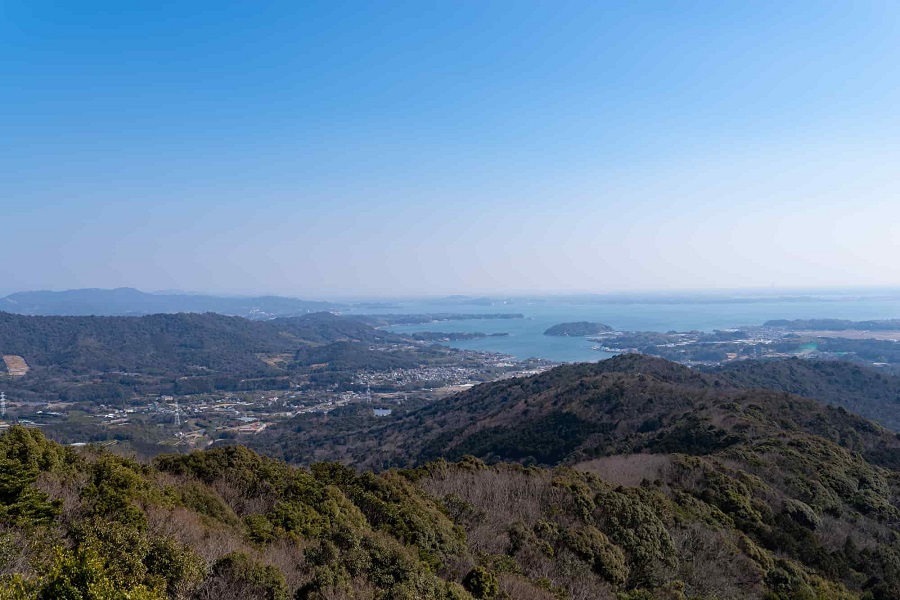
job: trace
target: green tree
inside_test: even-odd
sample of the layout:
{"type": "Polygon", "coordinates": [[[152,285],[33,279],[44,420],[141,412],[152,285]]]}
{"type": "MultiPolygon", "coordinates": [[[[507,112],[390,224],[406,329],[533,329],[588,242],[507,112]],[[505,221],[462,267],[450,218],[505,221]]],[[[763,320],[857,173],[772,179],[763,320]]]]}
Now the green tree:
{"type": "Polygon", "coordinates": [[[495,574],[480,566],[476,566],[465,576],[462,583],[465,589],[477,599],[484,600],[490,600],[496,597],[499,592],[499,584],[495,574]]]}
{"type": "Polygon", "coordinates": [[[241,592],[244,597],[251,598],[261,598],[265,600],[286,600],[289,592],[283,575],[280,570],[272,566],[260,564],[245,554],[238,552],[233,552],[218,559],[213,565],[211,583],[213,588],[222,587],[233,592],[241,592]]]}

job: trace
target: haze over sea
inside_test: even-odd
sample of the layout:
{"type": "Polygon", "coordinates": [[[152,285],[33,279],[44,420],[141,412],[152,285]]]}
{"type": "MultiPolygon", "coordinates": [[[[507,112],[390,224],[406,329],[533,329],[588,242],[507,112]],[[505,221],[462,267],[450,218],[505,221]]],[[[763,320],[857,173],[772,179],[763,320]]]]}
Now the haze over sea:
{"type": "Polygon", "coordinates": [[[609,358],[611,354],[591,349],[597,344],[585,338],[547,336],[542,333],[553,324],[574,321],[591,321],[605,323],[617,330],[638,331],[676,331],[728,329],[741,326],[760,325],[771,319],[831,318],[857,320],[900,318],[900,294],[893,292],[878,294],[827,294],[812,296],[736,297],[710,296],[705,298],[649,297],[614,302],[565,298],[514,298],[489,302],[483,299],[393,300],[389,308],[354,310],[370,314],[389,313],[457,313],[474,314],[497,313],[522,313],[524,319],[473,319],[391,327],[392,331],[409,333],[422,331],[504,333],[508,336],[451,342],[452,347],[509,354],[521,359],[533,357],[563,362],[593,361],[609,358]]]}

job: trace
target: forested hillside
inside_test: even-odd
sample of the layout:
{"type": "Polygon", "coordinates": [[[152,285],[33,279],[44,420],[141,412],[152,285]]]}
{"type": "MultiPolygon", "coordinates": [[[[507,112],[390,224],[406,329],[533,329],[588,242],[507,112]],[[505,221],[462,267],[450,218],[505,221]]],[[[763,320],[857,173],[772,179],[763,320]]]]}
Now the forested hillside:
{"type": "MultiPolygon", "coordinates": [[[[21,357],[30,368],[24,377],[4,378],[4,388],[21,399],[33,401],[87,401],[120,404],[133,397],[151,394],[188,394],[211,390],[280,389],[288,387],[287,376],[314,363],[304,359],[317,360],[330,346],[344,348],[344,366],[351,371],[368,367],[367,359],[384,359],[384,353],[371,355],[369,346],[409,342],[360,322],[325,313],[260,321],[209,313],[160,314],[141,317],[55,317],[25,316],[0,312],[0,354],[21,357]]],[[[415,358],[406,357],[407,363],[418,364],[415,358]]],[[[6,371],[0,366],[0,377],[6,371]]]]}
{"type": "Polygon", "coordinates": [[[900,431],[900,377],[843,361],[816,361],[796,359],[787,360],[741,361],[711,370],[716,376],[735,386],[773,389],[816,399],[829,404],[842,407],[849,411],[875,421],[894,431],[900,431]]]}
{"type": "Polygon", "coordinates": [[[717,454],[630,454],[550,469],[485,464],[469,456],[454,464],[439,460],[411,470],[372,474],[325,462],[299,469],[236,447],[160,457],[148,465],[93,448],[76,451],[47,442],[38,431],[15,427],[0,438],[0,599],[143,599],[180,598],[228,600],[359,599],[673,600],[678,599],[892,599],[900,592],[900,558],[897,547],[897,472],[867,463],[860,456],[816,437],[787,433],[760,446],[717,454]],[[783,481],[772,485],[773,465],[783,481]]]}
{"type": "Polygon", "coordinates": [[[341,341],[372,341],[385,339],[388,335],[364,324],[325,313],[317,313],[301,317],[277,319],[261,322],[209,313],[160,314],[141,317],[36,317],[0,312],[0,352],[22,356],[30,366],[52,368],[59,371],[80,374],[113,370],[144,373],[183,372],[198,368],[235,373],[257,373],[266,371],[266,364],[258,358],[260,353],[293,353],[302,344],[341,341]]]}
{"type": "Polygon", "coordinates": [[[670,452],[710,453],[776,434],[782,423],[876,457],[900,464],[900,442],[895,435],[841,409],[779,391],[741,388],[715,373],[709,374],[658,358],[630,354],[595,363],[565,365],[536,376],[484,384],[413,413],[397,421],[381,421],[359,429],[333,434],[341,422],[298,423],[292,431],[287,424],[254,440],[256,449],[296,462],[338,459],[373,468],[404,466],[441,457],[455,459],[470,453],[484,459],[543,465],[574,462],[616,452],[670,452]]]}
{"type": "MultiPolygon", "coordinates": [[[[719,576],[716,592],[692,582],[695,598],[758,597],[767,586],[775,598],[840,598],[844,592],[833,589],[797,592],[800,578],[815,589],[810,573],[840,583],[853,593],[883,599],[900,597],[900,436],[843,410],[781,391],[737,388],[717,374],[705,374],[659,359],[629,354],[598,363],[563,366],[533,377],[486,384],[390,422],[344,429],[338,419],[256,438],[255,445],[299,463],[336,458],[371,468],[410,466],[441,459],[470,461],[469,454],[492,463],[511,461],[524,465],[569,466],[552,468],[551,482],[561,473],[590,472],[605,482],[572,483],[572,489],[584,491],[583,510],[605,512],[613,502],[591,486],[608,485],[641,500],[632,519],[601,521],[639,530],[649,519],[648,510],[669,525],[712,527],[689,542],[679,537],[686,532],[668,530],[670,537],[692,545],[691,556],[715,555],[713,561],[742,552],[770,552],[779,565],[756,579],[737,565],[701,565],[702,571],[719,576]],[[793,562],[804,565],[800,576],[793,562]]],[[[535,480],[516,490],[492,491],[500,468],[503,480],[546,471],[530,466],[524,471],[509,467],[491,467],[435,490],[463,499],[460,515],[478,515],[468,528],[496,551],[506,542],[494,541],[497,532],[482,530],[480,518],[499,523],[535,480]]],[[[559,540],[559,531],[542,524],[554,509],[529,507],[532,527],[516,533],[539,547],[559,540]]],[[[592,522],[609,539],[616,540],[607,529],[592,522]]],[[[685,568],[681,563],[658,570],[685,568]]]]}
{"type": "Polygon", "coordinates": [[[900,595],[900,436],[845,410],[780,391],[735,387],[719,374],[702,373],[661,359],[626,354],[600,363],[563,366],[535,376],[485,384],[395,419],[362,419],[348,425],[338,415],[303,419],[303,425],[253,437],[255,446],[306,466],[292,466],[237,445],[158,457],[146,464],[96,448],[72,449],[47,441],[38,430],[14,427],[0,438],[0,599],[305,599],[714,600],[896,600],[900,595]]]}

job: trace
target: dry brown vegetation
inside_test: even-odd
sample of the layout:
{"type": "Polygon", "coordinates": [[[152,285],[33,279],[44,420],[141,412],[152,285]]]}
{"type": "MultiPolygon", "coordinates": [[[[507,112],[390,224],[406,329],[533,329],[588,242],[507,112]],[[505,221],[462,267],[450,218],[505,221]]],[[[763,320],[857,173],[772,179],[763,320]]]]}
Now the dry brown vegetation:
{"type": "Polygon", "coordinates": [[[596,475],[604,480],[617,485],[630,486],[637,486],[645,482],[652,482],[661,478],[665,469],[672,464],[672,456],[641,453],[639,454],[614,455],[582,462],[574,465],[576,469],[596,475]]]}
{"type": "Polygon", "coordinates": [[[8,375],[12,377],[22,377],[26,375],[30,369],[25,360],[21,356],[13,355],[3,355],[3,360],[5,364],[8,375]]]}

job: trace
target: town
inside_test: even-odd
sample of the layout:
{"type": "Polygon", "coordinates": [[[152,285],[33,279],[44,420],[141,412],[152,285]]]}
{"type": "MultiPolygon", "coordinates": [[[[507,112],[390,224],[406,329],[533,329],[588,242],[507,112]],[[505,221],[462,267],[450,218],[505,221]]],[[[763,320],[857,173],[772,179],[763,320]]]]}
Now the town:
{"type": "Polygon", "coordinates": [[[105,403],[55,401],[43,402],[21,401],[0,391],[0,431],[7,429],[12,422],[40,428],[54,439],[75,447],[89,444],[120,445],[125,451],[145,455],[207,447],[218,442],[226,443],[259,433],[276,424],[343,409],[359,411],[373,418],[383,418],[431,403],[486,381],[539,373],[554,366],[553,362],[535,359],[520,362],[510,356],[490,353],[453,351],[465,357],[465,366],[450,365],[392,369],[383,371],[363,370],[356,372],[350,385],[334,383],[319,385],[311,384],[308,378],[300,377],[286,389],[170,395],[146,395],[115,406],[105,403]]]}

